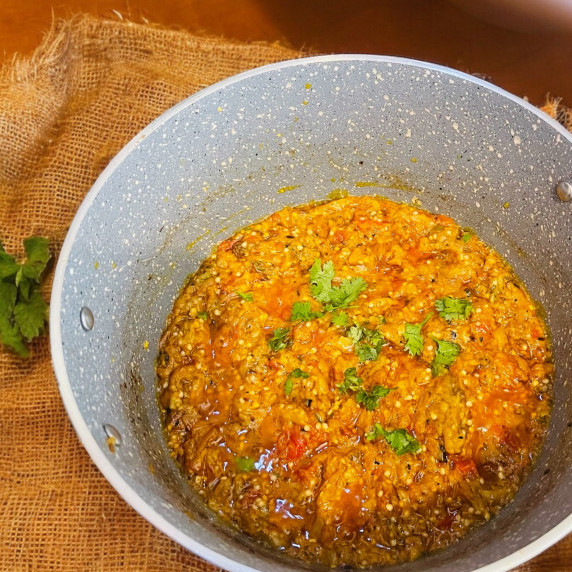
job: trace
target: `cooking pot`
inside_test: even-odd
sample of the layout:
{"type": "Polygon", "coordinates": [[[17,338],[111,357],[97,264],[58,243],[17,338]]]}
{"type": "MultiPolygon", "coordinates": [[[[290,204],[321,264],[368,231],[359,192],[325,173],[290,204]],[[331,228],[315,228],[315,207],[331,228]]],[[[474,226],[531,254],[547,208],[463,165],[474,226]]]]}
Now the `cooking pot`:
{"type": "Polygon", "coordinates": [[[468,226],[509,261],[543,307],[552,333],[556,371],[553,416],[541,456],[516,497],[499,515],[445,550],[391,569],[413,571],[507,570],[535,555],[572,530],[572,255],[572,208],[564,182],[572,177],[572,137],[558,124],[522,100],[476,78],[432,64],[390,57],[359,55],[337,55],[283,62],[247,72],[203,90],[166,112],[134,138],[109,164],[85,199],[71,225],[57,265],[51,302],[50,330],[53,361],[65,407],[81,441],[106,478],[132,507],[176,542],[229,571],[283,571],[309,568],[269,551],[213,518],[185,482],[185,477],[169,455],[162,432],[153,367],[166,317],[183,283],[216,244],[244,226],[287,205],[323,199],[345,190],[353,194],[375,193],[451,216],[462,226],[468,226]]]}

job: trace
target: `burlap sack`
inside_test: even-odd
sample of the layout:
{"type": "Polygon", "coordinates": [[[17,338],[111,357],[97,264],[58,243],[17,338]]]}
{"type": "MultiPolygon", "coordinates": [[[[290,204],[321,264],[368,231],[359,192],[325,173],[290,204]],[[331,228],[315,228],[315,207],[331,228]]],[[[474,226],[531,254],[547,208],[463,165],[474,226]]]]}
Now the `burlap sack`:
{"type": "MultiPolygon", "coordinates": [[[[0,71],[0,238],[8,251],[22,252],[21,240],[34,233],[48,237],[56,258],[69,225],[86,192],[112,156],[145,125],[168,108],[199,89],[238,72],[275,61],[297,57],[303,54],[277,45],[243,44],[150,26],[83,17],[57,24],[32,58],[11,62],[0,71]]],[[[105,481],[82,448],[63,409],[51,365],[48,338],[34,342],[30,359],[24,360],[0,349],[0,559],[0,571],[45,570],[79,571],[86,570],[176,570],[213,571],[217,569],[178,546],[136,514],[105,481]]],[[[553,99],[546,110],[572,123],[566,109],[553,99]]],[[[43,293],[49,298],[50,276],[43,293]]]]}
{"type": "MultiPolygon", "coordinates": [[[[233,74],[271,62],[298,57],[302,54],[277,45],[243,44],[148,26],[83,17],[58,24],[31,58],[10,63],[0,72],[0,238],[8,251],[22,253],[22,239],[35,233],[48,237],[56,257],[76,209],[104,166],[138,131],[165,110],[196,91],[233,74]]],[[[62,406],[51,364],[48,338],[33,343],[31,357],[26,361],[0,349],[0,570],[154,570],[216,570],[163,535],[134,512],[104,480],[80,444],[62,406]]],[[[49,283],[43,293],[49,297],[49,283]]]]}

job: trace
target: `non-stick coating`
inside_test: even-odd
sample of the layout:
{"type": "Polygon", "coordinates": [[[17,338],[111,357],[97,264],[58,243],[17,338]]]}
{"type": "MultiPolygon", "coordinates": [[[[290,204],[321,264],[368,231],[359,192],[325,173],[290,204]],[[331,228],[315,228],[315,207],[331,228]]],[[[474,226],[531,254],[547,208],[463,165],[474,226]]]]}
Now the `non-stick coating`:
{"type": "Polygon", "coordinates": [[[444,551],[395,569],[415,571],[473,570],[500,561],[493,569],[509,569],[572,529],[571,341],[572,337],[572,204],[559,201],[554,190],[559,180],[572,180],[572,141],[569,134],[534,108],[480,80],[429,64],[374,56],[333,56],[277,64],[237,76],[193,96],[157,120],[125,148],[100,177],[76,216],[58,263],[52,300],[51,335],[55,367],[65,405],[82,441],[107,478],[140,513],[180,543],[229,570],[291,570],[300,565],[273,557],[209,518],[167,453],[160,425],[153,368],[158,340],[174,299],[186,278],[210,252],[212,246],[248,223],[283,207],[328,197],[333,190],[345,189],[354,194],[374,193],[452,216],[460,225],[470,227],[509,260],[536,299],[544,306],[553,337],[557,374],[553,418],[541,459],[514,501],[499,516],[444,551]],[[111,424],[122,438],[114,453],[107,447],[103,424],[111,424]],[[86,306],[94,313],[94,329],[86,330],[80,322],[80,310],[86,306]]]}

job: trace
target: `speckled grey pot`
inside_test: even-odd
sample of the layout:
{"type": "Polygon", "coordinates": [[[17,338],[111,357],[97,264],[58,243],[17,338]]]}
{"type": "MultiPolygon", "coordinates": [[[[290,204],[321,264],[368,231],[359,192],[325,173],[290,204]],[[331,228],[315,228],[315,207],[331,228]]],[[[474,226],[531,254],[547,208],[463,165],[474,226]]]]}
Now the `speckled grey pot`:
{"type": "Polygon", "coordinates": [[[572,431],[571,426],[572,350],[572,202],[560,202],[555,191],[556,182],[572,178],[572,138],[564,129],[529,104],[478,79],[438,66],[394,58],[370,56],[331,56],[281,63],[245,73],[204,90],[164,114],[128,144],[101,175],[75,217],[58,262],[52,296],[50,325],[53,360],[64,404],[84,446],[107,479],[140,514],[185,547],[230,571],[287,571],[301,566],[265,552],[213,522],[188,488],[166,452],[155,397],[153,362],[165,319],[184,280],[217,243],[246,224],[287,205],[324,198],[334,189],[344,188],[355,194],[378,193],[400,201],[418,201],[425,208],[453,216],[461,225],[472,227],[511,262],[537,300],[543,302],[553,335],[557,366],[556,403],[550,430],[541,459],[513,503],[488,524],[445,551],[394,569],[413,571],[506,570],[530,558],[572,530],[572,431]],[[116,431],[121,443],[113,454],[105,438],[116,431]]]}

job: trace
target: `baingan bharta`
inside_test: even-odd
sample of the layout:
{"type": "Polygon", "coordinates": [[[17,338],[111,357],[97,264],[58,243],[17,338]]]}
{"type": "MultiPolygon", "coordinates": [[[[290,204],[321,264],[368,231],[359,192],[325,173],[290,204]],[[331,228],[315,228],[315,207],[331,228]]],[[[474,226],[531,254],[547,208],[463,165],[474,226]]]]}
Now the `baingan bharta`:
{"type": "Polygon", "coordinates": [[[536,459],[548,426],[551,404],[553,369],[549,338],[541,311],[509,265],[470,230],[461,228],[451,218],[375,196],[360,196],[283,209],[224,240],[189,279],[175,303],[162,337],[156,368],[168,446],[209,508],[237,529],[288,555],[329,566],[366,566],[407,561],[450,544],[489,519],[512,499],[536,459]]]}

